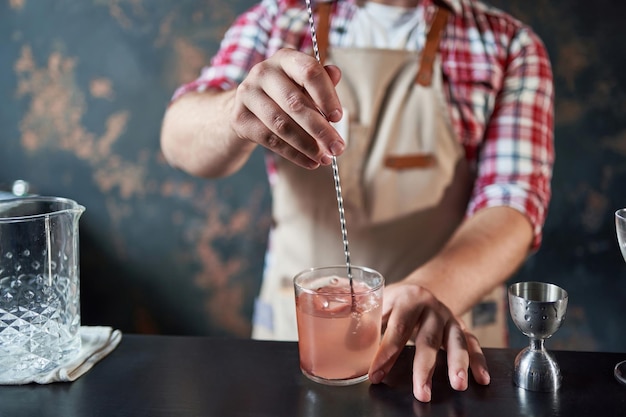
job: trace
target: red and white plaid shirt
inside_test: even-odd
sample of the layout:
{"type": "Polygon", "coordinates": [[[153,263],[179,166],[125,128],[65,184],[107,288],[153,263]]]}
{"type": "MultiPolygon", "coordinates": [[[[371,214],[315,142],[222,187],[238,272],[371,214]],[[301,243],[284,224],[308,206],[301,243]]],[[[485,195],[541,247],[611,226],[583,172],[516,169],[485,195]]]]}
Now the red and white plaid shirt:
{"type": "MultiPolygon", "coordinates": [[[[525,214],[534,226],[534,249],[539,247],[551,193],[550,184],[554,159],[553,136],[553,81],[550,61],[542,41],[530,28],[501,11],[474,0],[440,0],[453,11],[439,45],[445,92],[454,129],[465,150],[467,160],[475,170],[477,177],[467,212],[468,216],[483,208],[497,206],[509,206],[525,214]]],[[[263,0],[238,18],[225,35],[219,51],[197,79],[180,87],[174,94],[173,100],[188,92],[212,89],[228,90],[236,87],[246,76],[252,66],[269,57],[282,48],[293,48],[310,53],[312,49],[305,0],[263,0]]],[[[340,45],[348,23],[358,7],[355,0],[339,0],[333,8],[329,40],[331,45],[340,45]]],[[[419,7],[424,7],[425,20],[429,23],[434,14],[433,0],[423,0],[419,7]]],[[[269,176],[278,174],[270,167],[269,176]]]]}

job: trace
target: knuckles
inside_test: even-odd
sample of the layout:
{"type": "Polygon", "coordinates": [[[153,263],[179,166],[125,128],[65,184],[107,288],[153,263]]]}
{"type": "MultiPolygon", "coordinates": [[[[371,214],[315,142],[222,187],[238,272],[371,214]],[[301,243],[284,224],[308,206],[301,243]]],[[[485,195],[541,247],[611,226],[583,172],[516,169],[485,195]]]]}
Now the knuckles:
{"type": "Polygon", "coordinates": [[[301,64],[301,74],[305,82],[309,80],[317,80],[321,77],[327,76],[327,73],[323,66],[322,66],[314,60],[310,60],[301,64]]]}
{"type": "Polygon", "coordinates": [[[267,132],[269,133],[265,135],[263,139],[264,143],[267,148],[275,150],[279,149],[282,142],[279,137],[272,133],[273,132],[267,132]]]}
{"type": "Polygon", "coordinates": [[[290,111],[295,113],[299,113],[306,109],[307,107],[305,103],[304,97],[300,94],[296,93],[292,93],[287,95],[286,100],[286,104],[290,111]]]}
{"type": "Polygon", "coordinates": [[[249,71],[248,75],[240,85],[251,84],[251,80],[255,80],[262,79],[266,77],[273,71],[273,67],[269,60],[264,60],[252,66],[249,71]]]}
{"type": "Polygon", "coordinates": [[[288,135],[293,129],[289,120],[288,120],[280,113],[277,112],[271,115],[271,129],[278,134],[277,135],[282,137],[288,135]]]}

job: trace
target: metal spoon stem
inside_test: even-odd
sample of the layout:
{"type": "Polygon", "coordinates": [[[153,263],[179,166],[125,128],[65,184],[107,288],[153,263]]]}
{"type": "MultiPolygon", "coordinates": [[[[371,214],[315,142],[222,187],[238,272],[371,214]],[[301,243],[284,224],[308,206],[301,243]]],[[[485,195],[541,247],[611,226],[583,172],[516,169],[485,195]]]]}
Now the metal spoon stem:
{"type": "MultiPolygon", "coordinates": [[[[332,168],[338,206],[342,238],[346,265],[349,282],[352,301],[352,308],[355,308],[355,297],[353,285],[353,280],[347,231],[344,208],[339,173],[336,156],[332,155],[332,168]]],[[[321,65],[321,62],[314,21],[311,0],[306,0],[307,9],[311,34],[314,53],[316,59],[321,65]]]]}

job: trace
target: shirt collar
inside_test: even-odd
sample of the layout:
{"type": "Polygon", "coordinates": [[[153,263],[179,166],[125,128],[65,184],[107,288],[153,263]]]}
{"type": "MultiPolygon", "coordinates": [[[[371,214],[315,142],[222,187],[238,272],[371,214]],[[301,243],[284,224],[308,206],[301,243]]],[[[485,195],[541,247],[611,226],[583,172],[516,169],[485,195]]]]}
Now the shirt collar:
{"type": "MultiPolygon", "coordinates": [[[[423,4],[425,7],[433,5],[443,5],[452,11],[456,15],[462,14],[461,0],[423,0],[423,4]]],[[[356,0],[351,1],[356,4],[359,2],[356,0]]],[[[320,1],[325,1],[323,0],[317,0],[320,1]]]]}
{"type": "Polygon", "coordinates": [[[438,5],[442,5],[446,7],[451,10],[453,14],[458,15],[462,13],[462,11],[461,0],[424,0],[424,5],[432,5],[430,4],[438,5]]]}

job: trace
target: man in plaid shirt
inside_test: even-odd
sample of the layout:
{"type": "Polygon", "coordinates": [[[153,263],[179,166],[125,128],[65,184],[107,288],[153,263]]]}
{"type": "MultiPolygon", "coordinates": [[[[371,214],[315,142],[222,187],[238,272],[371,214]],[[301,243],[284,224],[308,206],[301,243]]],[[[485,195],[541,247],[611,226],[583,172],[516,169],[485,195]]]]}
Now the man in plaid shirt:
{"type": "MultiPolygon", "coordinates": [[[[492,323],[496,318],[475,311],[493,312],[483,297],[498,289],[539,245],[551,193],[550,186],[553,162],[553,87],[550,61],[542,42],[530,28],[505,13],[474,0],[418,0],[334,1],[330,7],[327,65],[320,65],[314,57],[304,0],[263,0],[240,16],[226,34],[219,51],[198,79],[178,88],[162,122],[162,149],[170,164],[197,176],[212,178],[230,175],[242,167],[258,144],[268,149],[268,170],[274,198],[275,227],[270,240],[271,249],[261,297],[255,312],[256,337],[290,338],[292,333],[279,331],[282,309],[273,300],[300,268],[340,262],[343,251],[332,248],[319,259],[309,253],[289,252],[307,238],[305,230],[311,230],[312,247],[324,246],[325,217],[333,217],[332,232],[337,233],[336,211],[318,216],[308,206],[323,205],[325,190],[316,188],[312,173],[327,171],[334,155],[338,157],[342,181],[358,184],[345,198],[363,193],[346,212],[351,242],[363,256],[358,262],[379,270],[386,278],[383,315],[386,331],[369,373],[372,383],[381,383],[407,341],[417,346],[413,372],[414,395],[420,401],[431,401],[431,374],[439,348],[447,349],[450,385],[459,391],[467,388],[469,366],[477,383],[488,384],[490,378],[476,334],[482,322],[492,323]],[[386,87],[362,94],[386,75],[389,50],[405,53],[386,87]],[[435,139],[435,144],[418,150],[395,136],[435,139]],[[367,51],[362,64],[352,58],[342,60],[343,50],[367,51]],[[406,89],[398,87],[403,71],[412,71],[415,81],[406,89]],[[360,163],[351,149],[360,140],[369,141],[360,163]],[[365,118],[368,106],[359,104],[364,97],[375,97],[375,113],[365,118]],[[447,176],[440,186],[423,179],[429,169],[435,179],[447,176]],[[436,52],[428,61],[409,58],[426,54],[430,44],[436,52]],[[440,9],[445,11],[440,29],[433,24],[440,9]],[[401,187],[381,182],[385,178],[396,178],[401,187]],[[362,78],[374,67],[380,67],[372,79],[362,78]],[[355,170],[366,179],[351,182],[355,170]],[[453,205],[461,211],[440,216],[453,205]],[[451,173],[433,171],[451,165],[451,173]],[[288,265],[284,258],[296,258],[296,265],[288,265]],[[414,107],[409,115],[393,116],[414,107]],[[428,77],[420,79],[424,67],[428,77]],[[356,220],[351,228],[350,213],[356,220]]],[[[492,301],[500,324],[496,339],[478,335],[482,344],[502,345],[506,333],[502,291],[492,301]]]]}

